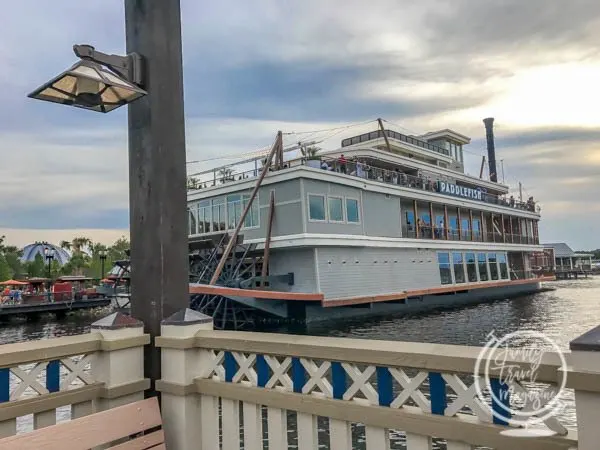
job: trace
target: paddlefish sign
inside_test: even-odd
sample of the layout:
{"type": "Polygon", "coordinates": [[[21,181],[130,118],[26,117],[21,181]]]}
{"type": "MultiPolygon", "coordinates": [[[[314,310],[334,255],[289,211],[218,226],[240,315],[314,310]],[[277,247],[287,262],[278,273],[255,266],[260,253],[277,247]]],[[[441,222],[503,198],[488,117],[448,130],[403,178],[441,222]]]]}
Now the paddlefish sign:
{"type": "Polygon", "coordinates": [[[483,193],[481,189],[474,189],[440,181],[438,183],[438,192],[449,195],[470,199],[478,200],[483,201],[483,193]]]}

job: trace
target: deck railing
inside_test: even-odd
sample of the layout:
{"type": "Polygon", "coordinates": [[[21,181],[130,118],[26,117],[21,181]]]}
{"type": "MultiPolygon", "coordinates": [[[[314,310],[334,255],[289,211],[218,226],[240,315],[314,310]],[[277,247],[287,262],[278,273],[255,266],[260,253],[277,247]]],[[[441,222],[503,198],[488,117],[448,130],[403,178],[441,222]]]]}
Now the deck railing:
{"type": "Polygon", "coordinates": [[[143,334],[142,324],[129,318],[125,318],[126,327],[113,321],[118,315],[112,315],[98,322],[88,334],[10,344],[0,345],[0,438],[14,435],[32,428],[37,429],[52,425],[57,422],[80,417],[127,403],[143,399],[144,392],[149,386],[149,381],[143,378],[143,346],[150,342],[149,336],[143,334]]]}
{"type": "MultiPolygon", "coordinates": [[[[155,384],[162,397],[162,414],[168,449],[184,450],[250,450],[298,448],[304,450],[390,449],[390,440],[411,450],[431,450],[434,446],[448,450],[472,450],[476,448],[545,450],[562,449],[596,450],[600,437],[600,348],[597,344],[600,327],[570,343],[572,351],[564,353],[564,365],[556,352],[545,353],[538,362],[534,386],[502,380],[498,369],[491,368],[490,388],[475,372],[482,348],[447,345],[240,332],[213,331],[211,318],[187,309],[162,322],[161,336],[155,340],[162,352],[162,379],[155,384]],[[576,405],[577,422],[566,429],[557,415],[549,415],[539,424],[523,430],[495,414],[508,406],[519,407],[512,394],[556,387],[566,374],[568,417],[572,417],[576,405]]],[[[143,378],[143,346],[149,341],[139,322],[118,313],[96,323],[89,334],[0,346],[0,438],[24,431],[23,416],[33,415],[33,428],[45,427],[59,422],[141,399],[150,382],[143,378]]],[[[531,361],[510,354],[502,362],[518,371],[526,369],[531,361]]],[[[507,420],[526,418],[526,407],[507,420]]]]}
{"type": "MultiPolygon", "coordinates": [[[[304,165],[314,168],[332,171],[384,183],[426,191],[437,192],[437,181],[448,181],[447,178],[428,176],[416,176],[401,172],[394,171],[349,160],[343,163],[339,159],[322,156],[316,156],[309,159],[302,158],[285,162],[283,170],[304,165]]],[[[199,190],[229,183],[257,177],[262,169],[252,169],[241,172],[235,172],[224,175],[216,175],[203,179],[197,178],[190,182],[187,190],[199,190]]],[[[482,192],[482,202],[533,212],[537,210],[535,202],[524,202],[489,193],[482,192]]]]}
{"type": "MultiPolygon", "coordinates": [[[[491,380],[492,390],[500,400],[492,399],[481,378],[474,378],[474,369],[482,348],[447,345],[220,331],[211,331],[211,323],[196,323],[163,326],[162,336],[156,340],[163,353],[163,378],[157,385],[162,394],[162,405],[172,415],[164,420],[173,422],[167,441],[177,449],[241,449],[250,450],[298,448],[304,450],[321,448],[340,449],[389,449],[391,440],[405,443],[407,450],[430,450],[433,442],[448,450],[464,450],[477,448],[546,450],[577,448],[577,431],[565,428],[556,416],[547,417],[536,429],[527,431],[533,437],[523,438],[515,427],[494,416],[492,412],[510,404],[510,398],[500,395],[509,388],[496,377],[491,380]],[[477,383],[484,392],[485,402],[476,393],[477,383]]],[[[558,353],[545,354],[537,370],[536,390],[542,386],[556,386],[562,372],[558,353]]],[[[571,387],[598,391],[599,371],[583,371],[572,374],[571,387]]],[[[523,370],[526,361],[510,356],[505,362],[523,370]]],[[[566,361],[574,372],[572,354],[566,353],[566,361]]],[[[592,405],[584,405],[587,414],[592,405]]],[[[593,449],[580,444],[579,449],[593,449]]],[[[520,384],[521,391],[528,389],[520,384]]]]}
{"type": "MultiPolygon", "coordinates": [[[[400,141],[438,153],[442,154],[446,156],[450,156],[450,151],[444,148],[407,135],[390,130],[385,130],[386,135],[390,138],[400,141]]],[[[342,142],[342,147],[353,145],[384,137],[382,130],[378,130],[357,136],[345,139],[342,142]]]]}

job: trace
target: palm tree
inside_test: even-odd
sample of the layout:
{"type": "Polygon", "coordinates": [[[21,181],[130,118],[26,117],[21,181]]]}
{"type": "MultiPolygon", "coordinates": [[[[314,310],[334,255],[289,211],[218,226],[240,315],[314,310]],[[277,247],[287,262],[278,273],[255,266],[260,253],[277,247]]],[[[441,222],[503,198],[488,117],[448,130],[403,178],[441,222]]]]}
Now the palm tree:
{"type": "Polygon", "coordinates": [[[217,173],[218,177],[224,181],[231,180],[235,172],[235,170],[231,168],[226,167],[222,167],[217,173]]]}
{"type": "Polygon", "coordinates": [[[188,177],[187,180],[187,189],[190,190],[198,189],[200,184],[199,180],[193,177],[188,177]]]}
{"type": "Polygon", "coordinates": [[[308,160],[314,159],[318,159],[318,155],[317,154],[321,149],[315,146],[305,147],[307,146],[301,146],[300,151],[301,151],[301,155],[308,160]]]}
{"type": "Polygon", "coordinates": [[[72,241],[71,245],[74,253],[81,253],[83,252],[83,248],[87,246],[90,246],[92,243],[91,239],[90,239],[86,237],[75,237],[72,241]]]}
{"type": "Polygon", "coordinates": [[[71,250],[72,246],[71,242],[70,241],[62,240],[59,245],[62,248],[66,250],[71,250]]]}

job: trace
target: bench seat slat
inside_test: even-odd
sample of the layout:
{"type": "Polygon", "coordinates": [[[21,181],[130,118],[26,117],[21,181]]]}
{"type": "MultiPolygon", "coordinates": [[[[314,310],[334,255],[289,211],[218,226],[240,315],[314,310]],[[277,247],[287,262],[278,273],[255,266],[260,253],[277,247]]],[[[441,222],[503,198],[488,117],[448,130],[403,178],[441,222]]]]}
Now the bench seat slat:
{"type": "Polygon", "coordinates": [[[71,450],[87,450],[162,425],[162,420],[157,398],[153,397],[145,400],[114,408],[38,430],[21,434],[0,440],[0,449],[5,450],[63,450],[67,448],[71,450]]]}
{"type": "Polygon", "coordinates": [[[111,447],[110,450],[141,450],[158,449],[157,445],[164,443],[164,430],[159,430],[137,438],[136,438],[124,443],[111,447]]]}

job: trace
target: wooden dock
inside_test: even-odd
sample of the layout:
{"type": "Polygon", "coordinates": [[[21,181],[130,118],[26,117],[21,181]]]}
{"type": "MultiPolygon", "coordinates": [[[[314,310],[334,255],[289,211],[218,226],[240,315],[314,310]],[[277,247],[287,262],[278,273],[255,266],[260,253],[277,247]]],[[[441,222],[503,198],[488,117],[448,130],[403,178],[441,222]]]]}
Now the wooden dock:
{"type": "Polygon", "coordinates": [[[84,299],[69,301],[60,301],[28,302],[11,304],[7,303],[0,305],[0,318],[5,318],[22,315],[28,317],[32,317],[43,314],[49,313],[53,313],[59,316],[64,316],[67,312],[71,311],[108,306],[111,302],[110,298],[95,298],[93,299],[84,299]]]}
{"type": "Polygon", "coordinates": [[[593,275],[592,270],[586,270],[575,268],[573,269],[566,269],[556,270],[555,275],[557,280],[577,279],[581,277],[584,278],[588,278],[588,276],[593,275]]]}

